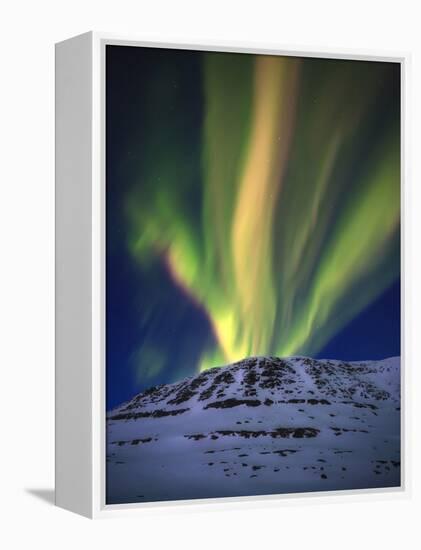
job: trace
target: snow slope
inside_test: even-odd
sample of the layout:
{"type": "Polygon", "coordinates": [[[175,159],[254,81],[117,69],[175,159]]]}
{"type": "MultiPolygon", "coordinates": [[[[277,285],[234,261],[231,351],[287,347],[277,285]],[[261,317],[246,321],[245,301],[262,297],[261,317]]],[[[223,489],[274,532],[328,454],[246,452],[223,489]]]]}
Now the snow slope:
{"type": "Polygon", "coordinates": [[[107,467],[106,488],[107,504],[215,497],[400,486],[400,361],[399,357],[376,361],[350,362],[293,357],[283,359],[272,357],[252,357],[228,366],[212,369],[177,383],[151,388],[107,413],[107,467]]]}

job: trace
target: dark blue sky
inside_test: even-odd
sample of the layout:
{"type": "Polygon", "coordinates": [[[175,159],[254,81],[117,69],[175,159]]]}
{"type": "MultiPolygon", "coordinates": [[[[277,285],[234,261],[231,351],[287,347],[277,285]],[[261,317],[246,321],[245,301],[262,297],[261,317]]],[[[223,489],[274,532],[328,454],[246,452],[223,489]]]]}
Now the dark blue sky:
{"type": "MultiPolygon", "coordinates": [[[[180,81],[189,84],[183,88],[185,111],[181,116],[187,118],[183,140],[191,151],[193,171],[200,172],[200,156],[196,151],[201,138],[203,111],[203,99],[201,91],[201,54],[197,52],[184,52],[115,46],[107,49],[106,110],[107,114],[106,163],[106,211],[107,215],[106,260],[106,374],[107,410],[152,385],[171,382],[194,373],[203,350],[210,350],[216,344],[211,323],[205,310],[172,279],[162,258],[158,257],[153,264],[141,268],[128,251],[127,202],[128,191],[141,184],[139,177],[146,164],[145,152],[153,150],[154,143],[145,129],[151,117],[151,90],[147,87],[148,79],[159,78],[159,67],[170,73],[176,62],[180,81]]],[[[349,360],[379,359],[400,354],[400,279],[397,280],[343,328],[336,333],[316,356],[349,360]]],[[[152,114],[165,130],[165,115],[157,111],[152,114]]],[[[189,200],[194,211],[199,197],[192,195],[189,200]]]]}
{"type": "Polygon", "coordinates": [[[400,355],[400,313],[401,309],[400,290],[400,279],[393,284],[382,295],[366,308],[332,338],[316,356],[320,358],[339,358],[347,360],[381,359],[387,357],[400,355]]]}

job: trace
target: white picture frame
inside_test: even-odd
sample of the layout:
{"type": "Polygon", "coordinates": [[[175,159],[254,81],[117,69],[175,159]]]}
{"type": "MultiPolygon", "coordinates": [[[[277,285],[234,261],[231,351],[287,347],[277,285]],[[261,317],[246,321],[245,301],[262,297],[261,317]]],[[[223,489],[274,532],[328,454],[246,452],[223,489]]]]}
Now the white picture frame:
{"type": "Polygon", "coordinates": [[[56,505],[91,518],[106,517],[163,506],[202,506],[276,505],[296,499],[325,499],[338,501],[349,498],[366,499],[408,494],[408,442],[407,437],[409,364],[407,354],[407,333],[404,329],[407,285],[405,250],[405,214],[409,200],[408,179],[408,165],[405,152],[408,135],[408,116],[407,107],[409,54],[385,55],[381,53],[322,51],[300,51],[268,45],[259,46],[227,43],[176,44],[156,43],[102,33],[90,32],[56,44],[56,383],[56,505]],[[105,216],[105,46],[110,44],[212,51],[253,53],[295,56],[396,62],[401,64],[401,200],[402,346],[401,378],[402,398],[401,433],[402,478],[401,488],[377,489],[253,497],[239,497],[158,503],[105,505],[105,216]]]}

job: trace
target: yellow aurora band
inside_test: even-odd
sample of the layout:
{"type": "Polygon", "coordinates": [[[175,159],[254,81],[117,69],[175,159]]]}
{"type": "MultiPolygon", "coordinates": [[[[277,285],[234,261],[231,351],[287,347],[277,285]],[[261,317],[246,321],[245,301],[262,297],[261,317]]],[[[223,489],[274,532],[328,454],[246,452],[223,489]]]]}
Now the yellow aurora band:
{"type": "Polygon", "coordinates": [[[390,68],[388,64],[225,54],[204,54],[202,79],[204,104],[200,152],[182,150],[175,130],[161,137],[164,142],[156,170],[142,176],[145,192],[134,191],[128,198],[127,211],[131,229],[130,251],[143,267],[157,257],[164,258],[172,277],[208,312],[218,345],[204,350],[196,368],[210,368],[251,355],[316,354],[332,336],[373,300],[399,275],[400,173],[399,101],[379,113],[390,68]],[[192,209],[188,198],[196,187],[200,187],[200,208],[192,209]],[[201,174],[191,174],[190,155],[200,155],[201,174]]]}

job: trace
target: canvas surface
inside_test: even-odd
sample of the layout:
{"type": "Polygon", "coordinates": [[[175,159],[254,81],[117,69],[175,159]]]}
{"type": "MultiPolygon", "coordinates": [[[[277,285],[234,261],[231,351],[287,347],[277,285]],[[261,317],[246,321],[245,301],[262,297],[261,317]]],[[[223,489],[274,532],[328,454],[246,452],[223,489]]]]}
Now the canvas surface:
{"type": "Polygon", "coordinates": [[[392,63],[190,51],[128,46],[106,46],[106,339],[107,441],[106,492],[108,504],[215,497],[400,486],[400,64],[392,63]]]}

